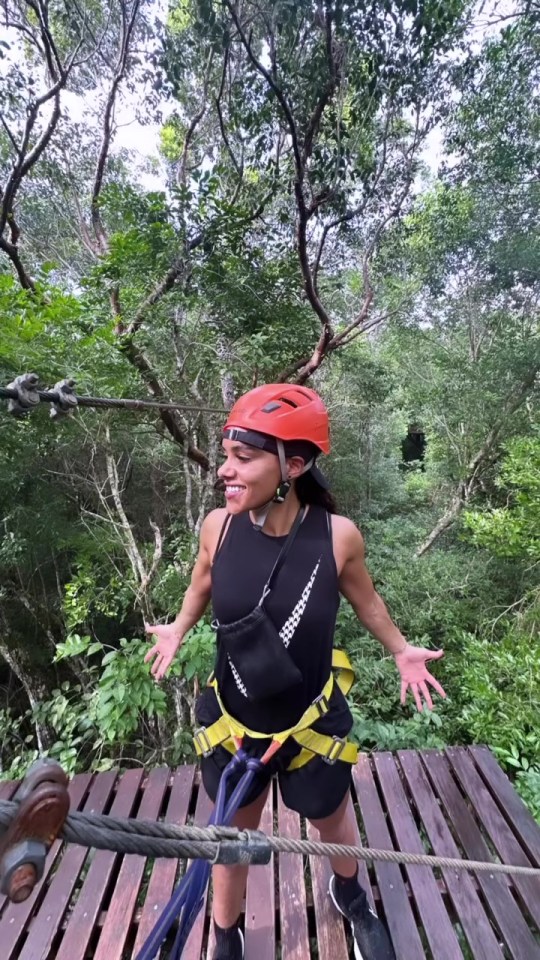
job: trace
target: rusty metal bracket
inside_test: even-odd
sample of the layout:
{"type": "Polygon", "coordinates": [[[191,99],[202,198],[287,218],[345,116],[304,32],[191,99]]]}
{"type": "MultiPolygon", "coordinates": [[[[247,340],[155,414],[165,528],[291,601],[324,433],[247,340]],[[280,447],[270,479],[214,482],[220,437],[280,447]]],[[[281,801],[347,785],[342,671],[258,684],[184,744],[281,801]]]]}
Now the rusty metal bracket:
{"type": "Polygon", "coordinates": [[[27,899],[43,875],[46,857],[49,849],[61,831],[69,812],[68,777],[57,762],[44,758],[37,761],[29,769],[14,798],[19,804],[16,814],[0,844],[0,891],[14,902],[21,902],[27,899]]]}

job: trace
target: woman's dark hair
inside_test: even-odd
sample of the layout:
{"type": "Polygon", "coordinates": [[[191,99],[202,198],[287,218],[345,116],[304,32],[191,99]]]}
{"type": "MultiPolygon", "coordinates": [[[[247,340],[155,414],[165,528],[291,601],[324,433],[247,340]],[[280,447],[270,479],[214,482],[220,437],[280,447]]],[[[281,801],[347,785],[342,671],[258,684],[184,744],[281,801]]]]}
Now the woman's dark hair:
{"type": "MultiPolygon", "coordinates": [[[[318,483],[312,473],[309,471],[295,479],[295,488],[298,498],[302,504],[309,504],[321,506],[332,514],[338,513],[336,502],[332,494],[318,483]]],[[[306,464],[312,460],[316,460],[320,451],[315,445],[307,441],[287,441],[284,445],[286,457],[301,456],[306,464]]]]}
{"type": "Polygon", "coordinates": [[[308,504],[320,506],[327,510],[331,515],[337,513],[337,505],[333,494],[319,485],[311,472],[308,472],[295,479],[295,490],[301,504],[308,504]]]}

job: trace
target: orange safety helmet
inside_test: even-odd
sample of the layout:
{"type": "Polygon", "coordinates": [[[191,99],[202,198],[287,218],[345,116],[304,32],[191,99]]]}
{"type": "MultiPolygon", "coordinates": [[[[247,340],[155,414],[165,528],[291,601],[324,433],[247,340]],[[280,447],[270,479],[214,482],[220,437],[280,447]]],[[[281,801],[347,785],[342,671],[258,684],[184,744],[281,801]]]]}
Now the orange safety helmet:
{"type": "Polygon", "coordinates": [[[328,413],[323,402],[316,392],[304,386],[283,383],[265,385],[254,388],[240,398],[234,405],[229,414],[223,431],[229,435],[234,428],[261,433],[281,441],[308,441],[326,455],[330,450],[328,413]]]}

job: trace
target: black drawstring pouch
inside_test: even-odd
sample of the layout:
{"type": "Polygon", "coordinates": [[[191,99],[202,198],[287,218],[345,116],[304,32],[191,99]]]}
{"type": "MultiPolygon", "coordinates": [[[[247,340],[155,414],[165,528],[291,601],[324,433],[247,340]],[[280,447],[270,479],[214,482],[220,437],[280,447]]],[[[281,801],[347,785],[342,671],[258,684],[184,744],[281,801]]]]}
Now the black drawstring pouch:
{"type": "Polygon", "coordinates": [[[257,701],[281,694],[302,681],[302,675],[285,647],[277,629],[264,607],[264,602],[271,590],[278,573],[285,561],[305,514],[305,507],[298,514],[267,581],[258,604],[251,612],[239,620],[225,625],[215,620],[212,625],[216,631],[219,644],[223,646],[232,664],[242,680],[250,700],[257,701]]]}

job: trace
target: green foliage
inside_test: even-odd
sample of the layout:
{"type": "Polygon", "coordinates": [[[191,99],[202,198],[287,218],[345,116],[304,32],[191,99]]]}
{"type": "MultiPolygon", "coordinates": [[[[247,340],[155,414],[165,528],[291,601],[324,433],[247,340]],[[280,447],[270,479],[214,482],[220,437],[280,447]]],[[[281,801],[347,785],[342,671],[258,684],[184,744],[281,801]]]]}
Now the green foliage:
{"type": "Polygon", "coordinates": [[[95,727],[91,713],[91,695],[79,684],[75,684],[65,681],[59,689],[53,689],[51,699],[38,705],[30,715],[31,722],[48,726],[54,731],[56,737],[46,754],[59,762],[68,773],[72,774],[85,767],[90,751],[95,749],[95,727]]]}
{"type": "Polygon", "coordinates": [[[99,769],[99,758],[91,757],[96,741],[96,729],[90,713],[91,699],[80,684],[75,684],[65,681],[60,688],[53,689],[50,697],[23,714],[10,710],[2,711],[2,779],[17,779],[23,777],[31,763],[40,755],[46,755],[57,760],[70,775],[86,768],[90,765],[95,769],[99,769]],[[43,751],[38,751],[35,732],[36,724],[49,730],[53,735],[50,746],[43,751]]]}
{"type": "Polygon", "coordinates": [[[105,578],[104,573],[103,557],[95,548],[90,555],[84,556],[84,549],[81,542],[79,553],[80,560],[76,572],[65,586],[64,610],[67,629],[74,629],[91,622],[99,614],[110,619],[124,616],[131,607],[134,591],[129,579],[121,577],[116,571],[105,578]]]}
{"type": "Polygon", "coordinates": [[[499,556],[537,559],[540,555],[540,438],[536,436],[517,439],[509,444],[495,485],[505,500],[505,505],[488,510],[468,511],[465,517],[466,528],[471,531],[473,542],[490,549],[499,556]]]}
{"type": "Polygon", "coordinates": [[[107,652],[102,659],[103,672],[100,677],[94,706],[97,725],[104,739],[110,742],[118,740],[124,742],[136,731],[141,713],[145,713],[149,717],[156,715],[164,715],[166,707],[166,697],[164,692],[151,678],[148,665],[144,663],[144,656],[148,648],[144,641],[120,639],[120,648],[107,652]]]}
{"type": "MultiPolygon", "coordinates": [[[[347,605],[342,607],[339,617],[337,638],[348,654],[355,673],[355,683],[350,696],[351,709],[354,723],[353,733],[363,749],[388,749],[440,747],[449,741],[450,728],[447,718],[446,704],[438,702],[436,712],[425,711],[422,715],[415,712],[411,704],[401,707],[399,703],[399,680],[393,657],[384,655],[379,645],[360,628],[351,608],[347,605]]],[[[417,642],[425,645],[429,638],[421,637],[417,642]]],[[[435,671],[439,677],[441,672],[435,667],[435,671]]]]}
{"type": "Polygon", "coordinates": [[[522,798],[540,824],[540,767],[534,769],[518,770],[516,777],[516,787],[522,798]]]}
{"type": "Polygon", "coordinates": [[[463,631],[475,632],[479,625],[497,616],[512,600],[522,584],[520,572],[509,563],[494,564],[489,554],[456,544],[449,545],[443,550],[434,550],[415,560],[415,550],[434,516],[428,512],[422,513],[417,510],[414,517],[397,515],[387,520],[367,523],[366,532],[368,565],[376,586],[403,632],[410,637],[427,638],[435,647],[453,644],[463,631]]]}
{"type": "MultiPolygon", "coordinates": [[[[150,667],[143,660],[149,646],[142,640],[127,640],[123,637],[119,642],[119,647],[105,652],[101,660],[101,667],[90,702],[90,713],[101,738],[101,742],[125,744],[136,732],[142,715],[149,717],[164,714],[166,709],[166,697],[163,689],[156,684],[150,674],[150,667]]],[[[105,650],[104,645],[87,637],[74,636],[58,646],[56,660],[85,654],[89,656],[105,650]]],[[[90,667],[91,674],[97,671],[90,667]]]]}
{"type": "Polygon", "coordinates": [[[207,623],[200,623],[188,633],[179,651],[174,667],[174,672],[184,676],[189,681],[197,680],[200,685],[205,683],[211,672],[214,664],[216,639],[215,633],[207,623]]]}
{"type": "Polygon", "coordinates": [[[365,714],[361,706],[355,702],[351,707],[353,718],[352,734],[359,744],[362,750],[388,750],[393,751],[401,749],[426,749],[430,748],[441,749],[446,745],[447,741],[443,728],[444,724],[439,714],[435,712],[425,711],[404,719],[387,722],[371,719],[371,708],[369,708],[369,717],[365,714]]]}
{"type": "Polygon", "coordinates": [[[525,769],[540,766],[540,651],[536,637],[525,630],[523,624],[520,630],[516,625],[500,639],[491,642],[487,637],[467,636],[466,641],[466,657],[462,659],[460,676],[461,722],[468,735],[476,742],[487,742],[508,766],[525,769]]]}

